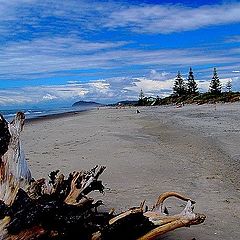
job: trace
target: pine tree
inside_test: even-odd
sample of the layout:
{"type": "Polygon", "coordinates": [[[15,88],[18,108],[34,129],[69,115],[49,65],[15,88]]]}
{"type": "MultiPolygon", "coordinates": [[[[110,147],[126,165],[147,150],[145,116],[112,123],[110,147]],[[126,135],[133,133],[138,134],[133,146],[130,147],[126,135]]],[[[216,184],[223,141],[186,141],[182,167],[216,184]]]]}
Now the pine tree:
{"type": "Polygon", "coordinates": [[[182,77],[180,73],[180,72],[179,70],[175,80],[173,88],[173,93],[178,96],[182,96],[186,94],[186,86],[182,77]]]}
{"type": "Polygon", "coordinates": [[[221,85],[217,72],[216,68],[214,68],[213,72],[213,76],[211,82],[210,81],[209,91],[213,94],[220,94],[221,92],[221,85]]]}
{"type": "Polygon", "coordinates": [[[198,93],[198,89],[197,84],[194,78],[193,72],[191,66],[190,68],[188,78],[187,86],[187,90],[189,94],[194,94],[198,93]]]}
{"type": "Polygon", "coordinates": [[[144,96],[143,90],[141,89],[140,91],[138,103],[139,106],[143,106],[145,101],[144,96]]]}
{"type": "Polygon", "coordinates": [[[154,105],[159,105],[160,103],[160,98],[157,94],[156,99],[154,105]]]}
{"type": "Polygon", "coordinates": [[[226,84],[226,88],[229,93],[232,91],[232,83],[230,79],[226,84]]]}
{"type": "Polygon", "coordinates": [[[139,99],[143,100],[142,99],[144,98],[144,94],[142,89],[140,90],[139,99]]]}

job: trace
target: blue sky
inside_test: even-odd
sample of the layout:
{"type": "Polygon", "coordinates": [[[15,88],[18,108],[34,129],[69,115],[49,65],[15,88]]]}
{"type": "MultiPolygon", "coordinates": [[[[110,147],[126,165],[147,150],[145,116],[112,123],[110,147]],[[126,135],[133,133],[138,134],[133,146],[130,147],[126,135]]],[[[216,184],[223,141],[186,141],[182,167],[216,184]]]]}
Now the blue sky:
{"type": "Polygon", "coordinates": [[[240,1],[156,1],[99,1],[70,0],[66,1],[48,0],[0,0],[0,107],[8,107],[24,105],[37,105],[55,103],[69,105],[77,100],[91,100],[107,103],[128,99],[137,99],[141,88],[148,95],[158,95],[162,97],[171,94],[173,81],[178,70],[186,78],[190,67],[192,67],[201,92],[207,91],[212,75],[213,67],[217,67],[219,76],[223,86],[228,80],[232,81],[234,90],[240,91],[240,1]]]}

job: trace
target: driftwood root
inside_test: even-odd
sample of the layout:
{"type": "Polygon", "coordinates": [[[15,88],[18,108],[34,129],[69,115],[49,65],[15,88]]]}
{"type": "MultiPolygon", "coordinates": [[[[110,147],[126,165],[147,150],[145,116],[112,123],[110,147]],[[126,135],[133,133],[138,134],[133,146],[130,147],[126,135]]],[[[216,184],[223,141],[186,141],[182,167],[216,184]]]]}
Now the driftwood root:
{"type": "Polygon", "coordinates": [[[10,124],[0,114],[0,239],[7,240],[28,240],[32,239],[41,240],[53,239],[58,240],[74,239],[77,235],[79,239],[102,240],[122,239],[129,240],[152,240],[168,232],[181,227],[187,227],[202,223],[205,219],[205,215],[193,212],[194,201],[176,192],[167,192],[160,195],[151,211],[144,211],[144,201],[139,207],[135,207],[119,214],[115,214],[113,209],[107,212],[99,210],[99,206],[103,204],[101,200],[96,201],[88,194],[94,191],[104,192],[104,186],[102,182],[99,178],[106,168],[103,166],[97,166],[87,171],[80,171],[71,173],[67,178],[57,170],[49,173],[49,182],[45,179],[34,180],[31,175],[21,144],[20,135],[24,125],[24,114],[19,112],[10,124]],[[164,202],[168,197],[175,197],[186,202],[186,206],[181,213],[174,215],[169,215],[164,202]]]}

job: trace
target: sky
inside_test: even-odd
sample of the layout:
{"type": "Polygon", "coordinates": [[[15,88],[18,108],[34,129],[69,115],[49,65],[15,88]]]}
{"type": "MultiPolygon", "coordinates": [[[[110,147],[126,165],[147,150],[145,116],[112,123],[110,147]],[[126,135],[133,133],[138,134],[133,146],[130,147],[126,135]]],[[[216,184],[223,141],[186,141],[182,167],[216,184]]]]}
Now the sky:
{"type": "Polygon", "coordinates": [[[220,0],[210,1],[175,1],[171,0],[161,1],[140,0],[130,1],[122,0],[110,1],[70,0],[66,1],[52,0],[0,0],[0,108],[23,106],[35,106],[57,104],[67,106],[78,100],[93,101],[104,103],[111,103],[123,100],[137,100],[141,88],[146,96],[157,96],[164,97],[171,94],[174,79],[179,70],[186,80],[191,66],[201,92],[207,91],[214,67],[216,67],[223,89],[227,81],[232,81],[233,91],[240,91],[240,1],[224,1],[220,0]]]}

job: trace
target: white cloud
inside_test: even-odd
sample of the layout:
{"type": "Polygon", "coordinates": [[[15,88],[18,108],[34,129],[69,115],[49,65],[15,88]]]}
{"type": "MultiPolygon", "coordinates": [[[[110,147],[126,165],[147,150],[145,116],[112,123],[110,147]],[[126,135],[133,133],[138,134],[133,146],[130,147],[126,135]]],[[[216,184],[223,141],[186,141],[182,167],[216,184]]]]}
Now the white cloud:
{"type": "MultiPolygon", "coordinates": [[[[138,99],[140,89],[143,89],[146,96],[154,96],[158,95],[161,97],[165,97],[172,93],[172,89],[175,78],[175,73],[167,73],[164,71],[158,71],[152,68],[146,76],[142,77],[125,77],[109,78],[98,80],[94,80],[82,83],[76,80],[67,84],[57,85],[26,87],[8,90],[0,90],[0,106],[7,106],[15,104],[37,103],[46,102],[50,103],[54,101],[68,102],[69,104],[81,99],[84,100],[90,100],[105,103],[110,103],[125,99],[134,100],[138,99]]],[[[199,90],[202,92],[208,91],[209,85],[211,78],[212,71],[209,70],[207,75],[200,81],[196,76],[196,82],[197,80],[199,90]]],[[[219,73],[220,80],[224,90],[227,80],[232,80],[233,89],[240,88],[240,77],[223,77],[219,73]]]]}
{"type": "Polygon", "coordinates": [[[225,41],[227,43],[239,43],[240,41],[240,35],[232,35],[234,36],[227,37],[225,41]]]}
{"type": "Polygon", "coordinates": [[[74,84],[72,85],[77,84],[80,82],[78,81],[76,81],[70,80],[66,82],[69,84],[74,84]]]}
{"type": "MultiPolygon", "coordinates": [[[[164,67],[169,66],[174,66],[176,67],[185,65],[189,66],[220,63],[234,64],[239,61],[238,55],[235,54],[236,49],[232,49],[219,51],[206,48],[167,49],[151,50],[139,50],[128,48],[121,48],[125,42],[96,42],[84,41],[74,38],[46,38],[29,41],[21,41],[14,43],[0,46],[1,56],[0,66],[1,72],[0,79],[30,79],[48,77],[67,74],[82,75],[80,70],[103,69],[112,69],[125,67],[125,74],[128,74],[126,66],[132,66],[136,65],[143,66],[148,66],[155,65],[164,67]]],[[[153,69],[152,76],[153,79],[159,79],[164,76],[164,72],[157,76],[153,69]]],[[[96,76],[100,73],[95,72],[96,76]]],[[[115,74],[117,72],[113,70],[115,74]]]]}
{"type": "Polygon", "coordinates": [[[150,71],[149,77],[152,79],[157,80],[161,80],[165,81],[166,80],[166,76],[167,76],[170,74],[164,71],[162,72],[158,72],[154,69],[153,69],[151,70],[150,71]]]}
{"type": "Polygon", "coordinates": [[[173,84],[174,79],[170,79],[163,81],[154,80],[145,78],[137,78],[133,80],[133,82],[132,86],[128,87],[126,87],[123,89],[129,90],[140,93],[140,89],[143,89],[144,93],[150,96],[153,95],[160,95],[160,97],[163,93],[171,91],[173,84]]]}
{"type": "Polygon", "coordinates": [[[103,99],[111,99],[114,95],[115,90],[110,88],[111,83],[108,83],[104,80],[98,80],[96,81],[92,81],[84,83],[79,83],[60,85],[39,86],[29,87],[24,87],[15,89],[7,90],[0,90],[0,106],[4,106],[16,104],[39,103],[47,101],[49,102],[57,100],[58,101],[73,101],[84,98],[92,99],[96,100],[103,99]]]}
{"type": "MultiPolygon", "coordinates": [[[[31,26],[33,29],[45,31],[56,29],[60,31],[67,30],[59,24],[63,22],[71,27],[68,33],[78,32],[80,27],[81,33],[92,31],[101,31],[106,28],[110,29],[123,28],[134,32],[149,33],[161,33],[166,34],[174,32],[179,32],[198,29],[205,27],[225,24],[236,23],[240,22],[240,3],[236,3],[212,4],[195,7],[189,7],[182,4],[135,4],[130,2],[102,1],[91,1],[91,3],[83,0],[79,1],[75,0],[62,1],[60,2],[56,0],[52,1],[46,0],[39,1],[35,0],[23,1],[12,0],[10,1],[1,1],[0,12],[0,30],[13,34],[16,32],[23,32],[28,31],[27,26],[31,26]],[[54,18],[56,23],[47,24],[43,26],[43,19],[54,18]],[[10,23],[12,28],[8,27],[10,23]]],[[[36,30],[34,34],[39,34],[36,30]]]]}
{"type": "Polygon", "coordinates": [[[113,11],[108,21],[104,26],[111,28],[124,27],[136,32],[163,33],[168,34],[168,33],[185,31],[198,29],[203,27],[226,24],[240,22],[240,3],[231,3],[230,4],[214,5],[209,5],[197,7],[196,8],[183,6],[184,5],[150,5],[144,4],[141,6],[130,6],[124,7],[118,11],[113,11]]]}
{"type": "MultiPolygon", "coordinates": [[[[85,31],[97,32],[106,31],[106,27],[111,30],[122,26],[127,31],[136,31],[154,33],[163,33],[183,31],[214,25],[240,22],[240,3],[233,3],[218,5],[209,5],[192,8],[181,5],[141,4],[137,5],[132,3],[108,1],[92,1],[91,4],[83,0],[54,1],[44,0],[40,1],[34,0],[26,0],[20,1],[12,0],[10,1],[1,1],[0,8],[0,29],[1,37],[9,39],[0,46],[1,57],[0,64],[1,73],[0,79],[29,79],[70,75],[76,70],[75,75],[81,75],[81,71],[77,70],[105,69],[109,70],[117,68],[123,68],[127,71],[123,74],[128,75],[128,70],[133,66],[153,67],[160,66],[164,69],[168,66],[180,67],[184,65],[190,66],[220,63],[234,64],[239,61],[239,49],[212,51],[209,47],[177,49],[159,49],[151,50],[147,48],[143,49],[136,43],[136,47],[129,47],[129,41],[95,41],[85,35],[85,31]],[[21,40],[15,35],[25,33],[29,40],[21,40]]],[[[151,79],[159,79],[163,76],[157,76],[153,71],[151,79]]],[[[236,40],[240,36],[235,36],[236,40]]]]}
{"type": "Polygon", "coordinates": [[[112,66],[111,62],[114,58],[115,49],[126,44],[126,42],[96,42],[84,41],[76,37],[72,36],[72,38],[46,38],[29,41],[20,41],[6,45],[0,45],[1,57],[0,63],[1,73],[0,79],[29,78],[28,75],[32,78],[41,77],[41,74],[56,74],[56,72],[60,72],[69,71],[77,69],[105,68],[112,66]]]}
{"type": "Polygon", "coordinates": [[[123,90],[126,90],[132,92],[137,97],[141,89],[144,91],[145,95],[150,96],[154,96],[158,95],[161,97],[171,94],[172,90],[172,88],[175,76],[173,76],[173,74],[168,73],[164,71],[158,71],[154,69],[151,69],[149,73],[146,77],[131,78],[131,80],[128,85],[123,88],[123,90]]]}
{"type": "Polygon", "coordinates": [[[88,84],[90,86],[101,92],[103,92],[103,93],[108,91],[110,87],[110,85],[108,82],[107,84],[105,80],[103,80],[101,81],[100,79],[99,81],[91,82],[88,84]]]}
{"type": "Polygon", "coordinates": [[[231,78],[232,82],[231,80],[232,84],[232,89],[235,91],[239,91],[240,87],[240,77],[235,77],[231,78]]]}
{"type": "Polygon", "coordinates": [[[196,81],[198,86],[198,90],[201,92],[207,92],[209,88],[209,85],[210,81],[206,80],[202,80],[200,81],[196,81]]]}
{"type": "Polygon", "coordinates": [[[43,100],[50,100],[57,99],[57,97],[53,95],[49,94],[47,94],[43,96],[43,100]]]}
{"type": "Polygon", "coordinates": [[[9,90],[0,90],[0,106],[6,106],[18,104],[25,104],[39,101],[38,99],[39,95],[37,93],[36,95],[38,96],[32,96],[35,94],[32,92],[29,93],[31,94],[26,94],[27,92],[22,89],[13,89],[9,90]]]}

